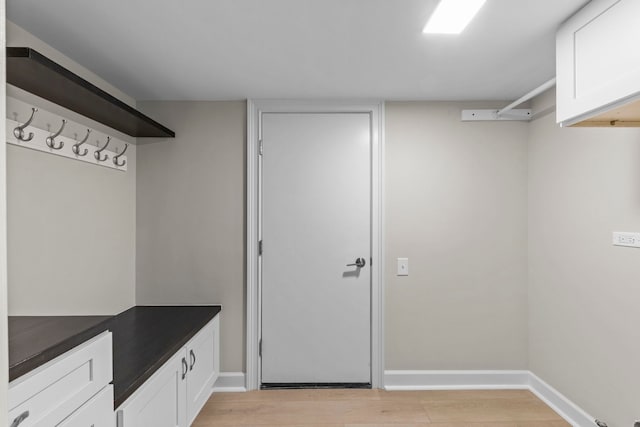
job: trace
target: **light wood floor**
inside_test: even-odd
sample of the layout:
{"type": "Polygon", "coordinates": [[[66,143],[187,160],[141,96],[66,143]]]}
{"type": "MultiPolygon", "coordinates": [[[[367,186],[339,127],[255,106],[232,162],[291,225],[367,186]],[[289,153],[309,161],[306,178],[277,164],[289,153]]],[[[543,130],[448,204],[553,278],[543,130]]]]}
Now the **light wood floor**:
{"type": "Polygon", "coordinates": [[[193,427],[229,426],[294,427],[397,427],[401,426],[416,427],[564,427],[570,425],[530,392],[525,390],[474,391],[436,391],[390,392],[379,390],[342,390],[288,390],[256,391],[244,393],[214,393],[194,423],[193,427]]]}

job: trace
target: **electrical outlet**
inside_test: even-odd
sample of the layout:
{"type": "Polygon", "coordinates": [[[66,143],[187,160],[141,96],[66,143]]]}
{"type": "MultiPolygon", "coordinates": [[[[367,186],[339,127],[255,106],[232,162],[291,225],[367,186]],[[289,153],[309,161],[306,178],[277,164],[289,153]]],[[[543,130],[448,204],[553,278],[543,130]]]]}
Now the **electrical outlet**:
{"type": "Polygon", "coordinates": [[[613,232],[613,245],[618,246],[633,247],[640,248],[640,233],[630,232],[613,232]]]}

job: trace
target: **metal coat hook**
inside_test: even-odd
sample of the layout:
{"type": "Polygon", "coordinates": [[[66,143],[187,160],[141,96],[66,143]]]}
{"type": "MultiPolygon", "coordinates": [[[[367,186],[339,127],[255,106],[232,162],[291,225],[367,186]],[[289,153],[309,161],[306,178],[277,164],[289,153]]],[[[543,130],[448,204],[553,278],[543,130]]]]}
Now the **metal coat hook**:
{"type": "Polygon", "coordinates": [[[65,126],[67,121],[64,119],[62,119],[62,125],[59,130],[55,133],[46,138],[46,145],[50,148],[55,150],[59,150],[64,147],[64,142],[60,141],[60,143],[57,147],[55,144],[55,138],[59,136],[63,130],[65,126]]]}
{"type": "Polygon", "coordinates": [[[108,154],[105,154],[103,159],[102,157],[101,159],[101,153],[106,149],[110,142],[110,137],[107,137],[107,141],[103,147],[95,151],[94,154],[95,159],[100,162],[106,161],[108,158],[108,154]]]}
{"type": "Polygon", "coordinates": [[[35,114],[38,110],[37,108],[32,108],[31,116],[27,122],[20,126],[14,128],[13,133],[16,138],[20,141],[27,142],[33,140],[34,135],[31,131],[26,139],[24,129],[30,125],[34,118],[35,114]]]}
{"type": "Polygon", "coordinates": [[[130,144],[125,143],[125,146],[122,152],[113,157],[113,162],[115,166],[121,167],[125,165],[126,164],[126,160],[123,160],[121,163],[117,160],[119,160],[121,156],[123,156],[128,148],[128,145],[130,144]]]}
{"type": "Polygon", "coordinates": [[[81,154],[79,148],[79,147],[87,141],[90,135],[91,131],[90,129],[87,129],[87,133],[83,140],[82,141],[77,143],[72,146],[72,150],[75,155],[82,157],[88,154],[88,149],[85,148],[83,152],[81,154]]]}

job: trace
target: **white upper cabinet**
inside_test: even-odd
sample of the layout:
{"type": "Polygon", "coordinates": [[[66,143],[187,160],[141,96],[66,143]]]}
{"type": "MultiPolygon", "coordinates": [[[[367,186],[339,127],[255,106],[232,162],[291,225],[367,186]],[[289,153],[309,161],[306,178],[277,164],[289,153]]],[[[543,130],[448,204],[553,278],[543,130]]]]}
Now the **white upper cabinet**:
{"type": "Polygon", "coordinates": [[[640,126],[640,50],[637,45],[640,40],[640,0],[593,0],[563,24],[558,31],[556,40],[557,88],[557,121],[563,126],[640,126]]]}

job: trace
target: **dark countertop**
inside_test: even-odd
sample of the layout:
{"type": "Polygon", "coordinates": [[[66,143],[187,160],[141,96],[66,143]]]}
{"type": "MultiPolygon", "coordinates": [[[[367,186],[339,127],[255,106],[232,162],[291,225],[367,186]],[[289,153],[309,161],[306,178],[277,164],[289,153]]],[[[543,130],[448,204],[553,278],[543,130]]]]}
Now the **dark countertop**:
{"type": "Polygon", "coordinates": [[[113,316],[8,316],[9,381],[11,381],[29,372],[108,329],[107,322],[111,320],[113,316]]]}
{"type": "Polygon", "coordinates": [[[42,365],[74,347],[106,330],[110,330],[113,335],[113,362],[114,408],[118,407],[158,369],[203,327],[221,311],[221,306],[136,306],[115,316],[9,316],[9,351],[10,381],[42,365]]]}

